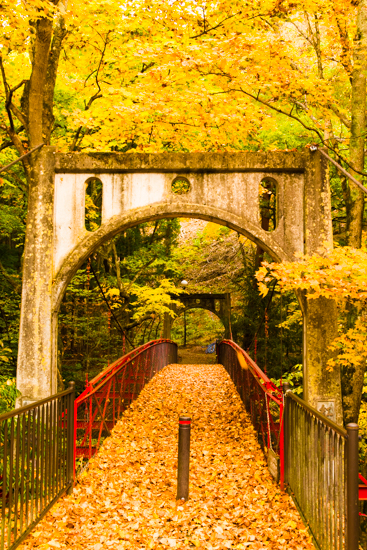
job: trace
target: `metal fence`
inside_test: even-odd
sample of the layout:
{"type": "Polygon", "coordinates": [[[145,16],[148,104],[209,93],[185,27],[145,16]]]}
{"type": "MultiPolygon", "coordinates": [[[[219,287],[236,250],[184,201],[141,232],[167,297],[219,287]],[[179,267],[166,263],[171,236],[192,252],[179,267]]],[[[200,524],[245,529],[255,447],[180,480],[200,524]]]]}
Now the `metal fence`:
{"type": "Polygon", "coordinates": [[[0,497],[2,506],[1,513],[1,532],[0,549],[12,550],[17,547],[61,495],[73,487],[73,438],[75,385],[71,382],[67,390],[45,399],[0,415],[0,497]]]}
{"type": "Polygon", "coordinates": [[[285,478],[294,499],[309,526],[315,540],[321,550],[357,550],[359,533],[358,484],[358,425],[349,423],[346,430],[333,422],[291,392],[286,390],[285,397],[284,420],[285,454],[285,478]]]}
{"type": "Polygon", "coordinates": [[[177,362],[177,344],[169,340],[159,339],[140,346],[118,360],[89,382],[85,390],[75,401],[76,412],[75,417],[75,458],[81,457],[89,459],[95,454],[104,438],[110,435],[112,429],[123,412],[138,395],[147,382],[166,365],[177,362]]]}
{"type": "Polygon", "coordinates": [[[258,435],[258,439],[268,458],[268,468],[276,479],[277,459],[279,462],[281,486],[286,485],[311,532],[316,543],[320,550],[358,550],[359,523],[358,434],[358,424],[349,424],[346,429],[337,425],[291,392],[284,383],[284,397],[280,391],[268,378],[244,350],[231,341],[224,340],[217,345],[218,363],[222,364],[230,375],[243,401],[258,435]]]}
{"type": "Polygon", "coordinates": [[[223,365],[231,377],[251,419],[253,425],[257,433],[259,443],[267,455],[269,469],[275,479],[280,481],[282,489],[284,481],[284,468],[283,425],[281,421],[283,413],[283,398],[282,393],[256,364],[247,353],[231,340],[223,340],[217,346],[218,363],[223,365]]]}

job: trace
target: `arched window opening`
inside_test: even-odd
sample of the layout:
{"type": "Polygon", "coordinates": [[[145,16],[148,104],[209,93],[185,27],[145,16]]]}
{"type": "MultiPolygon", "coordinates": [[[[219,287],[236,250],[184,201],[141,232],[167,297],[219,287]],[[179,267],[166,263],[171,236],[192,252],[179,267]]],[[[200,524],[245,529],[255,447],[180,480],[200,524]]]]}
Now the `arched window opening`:
{"type": "Polygon", "coordinates": [[[99,178],[91,178],[86,181],[85,186],[86,186],[85,193],[85,226],[86,230],[92,232],[96,230],[101,226],[102,220],[102,196],[103,184],[99,178]]]}
{"type": "Polygon", "coordinates": [[[275,230],[277,223],[277,182],[272,178],[264,178],[260,183],[259,196],[259,200],[260,220],[262,229],[269,232],[275,230]]]}

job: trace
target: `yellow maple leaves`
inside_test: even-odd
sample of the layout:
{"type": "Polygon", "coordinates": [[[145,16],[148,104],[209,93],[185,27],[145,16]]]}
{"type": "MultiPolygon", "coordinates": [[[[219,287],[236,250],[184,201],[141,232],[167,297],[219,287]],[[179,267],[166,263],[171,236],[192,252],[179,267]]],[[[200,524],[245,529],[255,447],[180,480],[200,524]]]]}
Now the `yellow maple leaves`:
{"type": "Polygon", "coordinates": [[[26,540],[22,548],[44,550],[72,548],[78,550],[110,550],[140,549],[159,550],[199,548],[207,550],[244,550],[287,550],[291,549],[309,550],[313,548],[302,522],[289,496],[281,492],[268,472],[252,426],[232,382],[222,366],[215,365],[171,365],[155,376],[124,415],[89,466],[85,477],[80,479],[73,495],[66,497],[50,511],[35,533],[26,540]],[[178,415],[184,411],[193,418],[192,427],[190,469],[190,498],[186,503],[176,502],[178,415]]]}
{"type": "Polygon", "coordinates": [[[300,256],[298,261],[275,264],[269,264],[265,262],[256,274],[260,292],[264,297],[267,293],[269,283],[275,282],[284,290],[297,290],[304,291],[308,299],[315,299],[321,296],[335,301],[339,308],[339,335],[335,335],[335,340],[329,348],[336,353],[334,358],[329,359],[327,368],[331,370],[337,365],[345,366],[352,365],[356,366],[365,362],[367,358],[367,320],[364,311],[367,298],[367,249],[355,249],[351,247],[339,247],[332,250],[324,250],[312,256],[300,256]],[[348,321],[348,308],[355,307],[356,318],[352,327],[348,321]]]}
{"type": "MultiPolygon", "coordinates": [[[[200,150],[240,150],[244,148],[258,148],[265,140],[261,133],[278,125],[272,109],[289,114],[293,106],[292,116],[308,127],[321,132],[328,120],[340,125],[337,112],[348,118],[349,103],[343,104],[342,97],[348,97],[350,59],[353,52],[353,42],[340,35],[340,28],[345,28],[346,37],[354,36],[356,8],[353,2],[325,0],[316,3],[309,0],[288,4],[278,0],[251,2],[228,0],[203,6],[194,1],[164,2],[160,0],[86,1],[76,0],[58,3],[57,9],[51,1],[16,2],[5,0],[3,10],[2,43],[5,69],[10,87],[29,77],[31,66],[27,48],[32,42],[29,21],[35,17],[63,17],[67,31],[58,75],[55,108],[58,121],[52,142],[65,151],[73,145],[76,132],[80,129],[77,144],[85,150],[107,150],[117,147],[119,151],[200,150]],[[310,33],[315,25],[315,12],[319,23],[325,78],[317,72],[317,55],[305,33],[308,24],[310,33]]],[[[19,106],[21,94],[21,88],[14,95],[14,102],[19,106]]]]}
{"type": "Polygon", "coordinates": [[[357,249],[350,247],[339,247],[332,250],[326,250],[312,256],[300,255],[298,261],[292,262],[285,262],[278,264],[271,264],[264,262],[256,275],[261,293],[265,296],[268,291],[267,283],[275,281],[285,290],[305,290],[308,298],[313,299],[322,296],[342,302],[348,299],[363,302],[367,297],[367,251],[363,249],[357,249]]]}

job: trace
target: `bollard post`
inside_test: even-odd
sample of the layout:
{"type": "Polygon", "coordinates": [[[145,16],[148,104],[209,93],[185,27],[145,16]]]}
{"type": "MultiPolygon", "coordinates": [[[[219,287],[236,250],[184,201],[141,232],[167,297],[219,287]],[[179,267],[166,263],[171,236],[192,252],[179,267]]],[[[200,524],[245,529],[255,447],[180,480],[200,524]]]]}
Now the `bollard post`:
{"type": "Polygon", "coordinates": [[[359,523],[359,489],[358,466],[358,448],[359,444],[358,431],[358,425],[354,423],[350,423],[346,426],[348,435],[347,444],[347,470],[346,474],[347,480],[347,550],[358,550],[359,532],[360,528],[359,523]]]}
{"type": "Polygon", "coordinates": [[[177,487],[177,493],[176,500],[188,500],[189,492],[189,472],[190,450],[191,417],[185,415],[179,416],[179,430],[178,453],[177,487]]]}
{"type": "Polygon", "coordinates": [[[76,426],[75,417],[75,382],[71,381],[69,384],[69,388],[71,391],[68,397],[67,420],[67,434],[68,456],[67,461],[68,475],[68,479],[69,487],[67,491],[68,494],[72,494],[73,490],[75,475],[75,461],[76,455],[75,450],[76,441],[75,424],[76,426]]]}

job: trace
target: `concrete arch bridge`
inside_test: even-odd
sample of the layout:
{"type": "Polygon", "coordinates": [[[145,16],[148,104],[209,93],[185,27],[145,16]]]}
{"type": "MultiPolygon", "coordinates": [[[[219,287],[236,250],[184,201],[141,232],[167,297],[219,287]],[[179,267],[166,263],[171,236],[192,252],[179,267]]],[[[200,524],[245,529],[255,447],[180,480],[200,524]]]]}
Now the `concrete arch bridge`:
{"type": "MultiPolygon", "coordinates": [[[[61,301],[67,286],[78,268],[101,244],[120,232],[145,221],[174,217],[192,217],[217,222],[241,233],[256,243],[277,261],[292,260],[297,252],[312,254],[327,242],[332,245],[330,194],[326,165],[318,152],[224,153],[127,154],[107,153],[57,153],[53,147],[44,147],[39,154],[41,163],[40,184],[36,190],[32,189],[29,198],[37,215],[27,221],[27,254],[24,260],[24,270],[17,382],[23,404],[55,394],[57,383],[57,317],[61,301]],[[86,185],[91,178],[97,178],[102,183],[102,225],[94,232],[87,231],[85,224],[85,201],[86,185]],[[272,215],[273,227],[261,224],[260,211],[263,207],[264,196],[268,201],[264,208],[272,215]]],[[[327,406],[332,417],[340,423],[342,419],[340,376],[337,371],[327,373],[328,347],[336,332],[336,311],[333,302],[321,298],[308,303],[300,297],[304,318],[304,388],[306,400],[317,408],[327,406]]]]}
{"type": "MultiPolygon", "coordinates": [[[[131,351],[89,382],[84,393],[75,400],[73,385],[57,396],[57,321],[60,304],[68,284],[82,263],[104,242],[128,228],[146,221],[176,217],[192,217],[220,223],[248,237],[277,261],[295,260],[297,253],[313,254],[326,244],[332,246],[330,194],[327,167],[319,152],[296,152],[200,154],[63,154],[45,146],[40,153],[39,186],[30,189],[29,199],[34,217],[27,220],[27,243],[24,269],[17,383],[24,408],[14,410],[8,434],[8,417],[4,420],[4,465],[10,464],[10,482],[15,461],[17,469],[28,456],[30,466],[22,471],[26,487],[15,477],[14,503],[22,490],[20,501],[25,511],[19,515],[17,507],[3,504],[14,495],[2,482],[3,518],[8,514],[8,546],[20,527],[30,530],[28,503],[29,486],[34,512],[33,481],[37,479],[36,494],[50,497],[45,510],[65,491],[73,488],[73,458],[77,454],[90,459],[105,435],[109,436],[123,410],[137,397],[146,383],[165,366],[177,362],[177,346],[168,339],[156,340],[131,351]],[[101,225],[93,232],[86,229],[86,191],[91,180],[98,180],[102,193],[101,225]],[[14,437],[14,426],[24,429],[24,446],[20,447],[21,436],[14,437]],[[34,434],[30,446],[30,425],[34,434]],[[38,454],[33,449],[41,444],[38,454]]],[[[334,302],[323,298],[308,301],[298,295],[304,318],[304,400],[300,399],[285,386],[277,388],[247,353],[231,340],[223,340],[217,347],[218,361],[231,377],[237,392],[230,390],[228,399],[241,397],[265,455],[269,469],[275,479],[289,484],[320,548],[358,550],[358,425],[342,426],[340,372],[327,372],[328,347],[337,332],[337,316],[334,302]]],[[[212,432],[212,419],[210,414],[207,432],[212,432]]],[[[236,411],[230,417],[238,425],[236,411]]],[[[227,399],[218,401],[221,410],[227,399]]]]}

